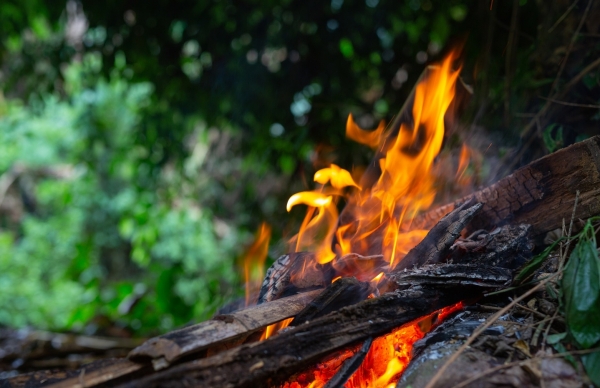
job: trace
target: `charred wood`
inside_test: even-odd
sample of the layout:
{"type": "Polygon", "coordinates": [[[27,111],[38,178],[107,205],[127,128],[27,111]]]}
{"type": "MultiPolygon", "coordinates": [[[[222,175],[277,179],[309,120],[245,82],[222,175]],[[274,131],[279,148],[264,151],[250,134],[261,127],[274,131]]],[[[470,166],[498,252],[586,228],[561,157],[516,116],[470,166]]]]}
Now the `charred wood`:
{"type": "Polygon", "coordinates": [[[401,271],[395,272],[389,276],[391,280],[395,282],[401,288],[413,287],[417,285],[433,287],[454,287],[462,285],[467,285],[477,287],[481,287],[489,289],[498,288],[509,285],[512,280],[512,271],[509,269],[476,264],[439,264],[435,265],[426,265],[411,271],[401,271]]]}
{"type": "Polygon", "coordinates": [[[468,286],[461,285],[448,291],[422,288],[388,293],[380,297],[366,300],[296,327],[282,331],[277,335],[259,343],[247,344],[206,359],[191,361],[157,373],[125,386],[171,387],[194,386],[227,387],[261,387],[284,380],[294,373],[313,364],[328,354],[373,337],[379,336],[405,324],[427,315],[441,308],[473,296],[479,292],[468,286]]]}
{"type": "Polygon", "coordinates": [[[193,325],[149,340],[129,353],[129,358],[135,360],[153,359],[157,370],[165,367],[184,356],[226,343],[238,345],[242,342],[251,334],[269,325],[293,316],[303,309],[320,293],[319,289],[311,292],[304,293],[281,299],[263,305],[255,306],[229,314],[217,316],[212,320],[193,325]]]}
{"type": "Polygon", "coordinates": [[[429,231],[424,239],[419,244],[409,251],[405,257],[399,262],[393,271],[398,271],[428,263],[438,263],[449,253],[451,247],[459,236],[461,232],[483,206],[479,203],[473,204],[466,202],[451,211],[446,215],[429,231]]]}
{"type": "Polygon", "coordinates": [[[361,365],[369,350],[370,350],[373,339],[372,337],[369,337],[363,344],[356,354],[346,361],[344,363],[338,372],[325,384],[324,388],[341,388],[361,365]]]}
{"type": "Polygon", "coordinates": [[[479,231],[478,233],[467,238],[457,240],[451,248],[451,252],[448,258],[449,262],[471,263],[504,268],[515,269],[526,263],[531,257],[534,246],[531,236],[531,225],[507,225],[500,228],[497,228],[489,233],[479,231]]]}
{"type": "Polygon", "coordinates": [[[320,317],[344,307],[355,304],[365,299],[372,291],[368,283],[359,281],[355,278],[343,278],[330,285],[323,291],[300,312],[296,316],[290,325],[295,326],[320,317]]]}
{"type": "Polygon", "coordinates": [[[330,284],[333,277],[330,266],[318,264],[314,253],[306,252],[294,252],[282,256],[267,270],[265,278],[261,287],[258,299],[258,304],[260,304],[271,301],[303,291],[319,288],[323,288],[330,284]]]}
{"type": "Polygon", "coordinates": [[[467,229],[468,233],[480,229],[488,230],[507,224],[531,224],[533,236],[537,238],[562,226],[563,219],[568,221],[572,214],[576,191],[580,192],[575,218],[585,219],[600,214],[600,136],[596,136],[546,156],[523,167],[492,185],[454,203],[439,207],[417,217],[412,223],[411,228],[428,229],[433,227],[442,216],[454,209],[459,205],[472,200],[483,204],[483,208],[473,219],[467,229]]]}

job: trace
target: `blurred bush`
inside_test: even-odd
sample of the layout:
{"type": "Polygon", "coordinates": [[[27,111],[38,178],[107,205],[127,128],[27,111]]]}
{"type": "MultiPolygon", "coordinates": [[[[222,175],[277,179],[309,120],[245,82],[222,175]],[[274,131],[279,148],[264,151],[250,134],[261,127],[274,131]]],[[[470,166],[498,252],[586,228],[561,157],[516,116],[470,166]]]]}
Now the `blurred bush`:
{"type": "MultiPolygon", "coordinates": [[[[102,58],[89,53],[80,63],[73,63],[64,69],[65,95],[45,94],[25,105],[16,100],[3,101],[0,110],[0,206],[2,210],[0,242],[0,324],[57,329],[81,328],[91,323],[88,329],[93,331],[104,323],[115,322],[139,332],[155,329],[167,330],[195,318],[206,318],[231,294],[232,284],[237,282],[233,260],[240,237],[235,229],[216,219],[209,209],[200,206],[194,188],[198,176],[187,177],[182,171],[168,166],[152,169],[144,165],[150,150],[136,142],[143,115],[152,115],[153,86],[149,83],[130,83],[116,70],[108,80],[101,75],[102,58]]],[[[198,128],[194,146],[207,146],[201,123],[195,123],[198,128]]],[[[193,161],[185,160],[190,168],[193,161]]]]}

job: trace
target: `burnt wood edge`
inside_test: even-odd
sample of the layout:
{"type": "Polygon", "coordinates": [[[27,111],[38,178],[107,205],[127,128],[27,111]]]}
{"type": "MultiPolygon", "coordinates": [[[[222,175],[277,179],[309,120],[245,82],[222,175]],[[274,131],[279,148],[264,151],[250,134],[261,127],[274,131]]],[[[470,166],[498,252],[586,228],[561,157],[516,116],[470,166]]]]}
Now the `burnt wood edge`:
{"type": "Polygon", "coordinates": [[[423,240],[407,253],[407,255],[398,263],[393,272],[399,271],[428,263],[439,263],[449,252],[450,248],[459,236],[461,232],[477,214],[482,209],[482,204],[470,200],[457,207],[444,216],[427,234],[423,240]]]}
{"type": "Polygon", "coordinates": [[[293,328],[284,331],[262,342],[244,345],[208,358],[184,363],[124,385],[124,387],[145,386],[177,387],[184,386],[238,387],[261,387],[283,381],[293,374],[313,364],[332,352],[363,341],[370,337],[376,337],[387,333],[398,327],[426,316],[441,308],[451,305],[480,293],[482,290],[462,285],[441,290],[428,289],[400,291],[389,293],[377,298],[369,299],[293,328]]]}
{"type": "Polygon", "coordinates": [[[137,361],[144,361],[163,358],[167,363],[171,363],[184,356],[204,350],[210,347],[215,346],[247,336],[269,325],[294,316],[305,307],[322,291],[315,290],[276,300],[267,304],[254,306],[229,314],[216,316],[213,320],[207,321],[174,331],[158,337],[152,338],[130,352],[129,359],[137,361]]]}
{"type": "Polygon", "coordinates": [[[489,229],[507,224],[532,224],[532,234],[538,239],[542,239],[546,233],[561,227],[563,218],[568,221],[572,214],[576,191],[580,192],[579,203],[574,217],[584,219],[600,214],[600,134],[584,141],[572,145],[545,156],[524,166],[493,184],[468,196],[449,204],[438,207],[416,217],[410,227],[420,229],[430,229],[446,214],[460,205],[471,200],[482,203],[484,207],[473,219],[467,228],[468,233],[480,229],[489,229]]]}

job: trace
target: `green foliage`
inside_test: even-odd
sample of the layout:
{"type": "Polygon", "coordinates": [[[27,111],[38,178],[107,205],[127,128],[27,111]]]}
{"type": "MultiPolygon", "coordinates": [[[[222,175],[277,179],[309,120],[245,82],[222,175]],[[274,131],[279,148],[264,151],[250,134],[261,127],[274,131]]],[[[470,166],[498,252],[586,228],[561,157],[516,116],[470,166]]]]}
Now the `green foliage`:
{"type": "MultiPolygon", "coordinates": [[[[165,171],[148,168],[145,163],[152,150],[136,142],[143,116],[151,113],[152,85],[148,83],[129,83],[116,71],[108,81],[101,75],[102,59],[96,55],[86,55],[82,62],[66,67],[64,75],[66,96],[45,95],[26,106],[16,101],[8,101],[0,111],[0,171],[5,178],[15,176],[4,199],[13,200],[19,188],[34,200],[33,208],[16,212],[17,224],[11,222],[10,217],[1,219],[5,227],[0,235],[0,323],[18,327],[33,325],[40,328],[61,329],[83,327],[102,316],[140,332],[159,329],[167,330],[193,319],[205,319],[231,294],[227,291],[236,280],[233,262],[239,234],[221,221],[223,232],[217,234],[214,216],[187,193],[169,193],[165,171]]],[[[169,179],[182,183],[188,179],[171,172],[169,179]]]]}
{"type": "Polygon", "coordinates": [[[521,284],[528,279],[534,274],[536,270],[540,268],[545,261],[560,242],[564,240],[564,238],[560,238],[550,245],[542,252],[535,256],[522,268],[514,279],[514,284],[521,284]]]}
{"type": "Polygon", "coordinates": [[[587,373],[590,379],[596,386],[600,386],[600,351],[597,351],[590,354],[582,356],[582,360],[587,373]]]}
{"type": "Polygon", "coordinates": [[[545,145],[549,152],[554,152],[554,151],[563,147],[563,127],[555,124],[550,124],[543,132],[543,140],[545,145]],[[553,136],[553,132],[555,135],[553,136]]]}
{"type": "MultiPolygon", "coordinates": [[[[600,344],[600,262],[593,224],[594,219],[589,219],[583,230],[575,237],[579,239],[565,267],[564,275],[561,281],[561,296],[570,342],[574,342],[579,348],[589,349],[600,344]]],[[[582,356],[582,362],[590,378],[597,386],[600,381],[600,351],[582,356]]],[[[566,332],[548,337],[548,342],[562,353],[567,349],[559,342],[566,338],[566,332]]]]}
{"type": "Polygon", "coordinates": [[[589,348],[600,341],[600,261],[592,225],[588,224],[587,233],[581,237],[574,249],[566,266],[564,276],[562,280],[562,288],[565,312],[565,316],[570,333],[577,343],[584,348],[589,348]]]}

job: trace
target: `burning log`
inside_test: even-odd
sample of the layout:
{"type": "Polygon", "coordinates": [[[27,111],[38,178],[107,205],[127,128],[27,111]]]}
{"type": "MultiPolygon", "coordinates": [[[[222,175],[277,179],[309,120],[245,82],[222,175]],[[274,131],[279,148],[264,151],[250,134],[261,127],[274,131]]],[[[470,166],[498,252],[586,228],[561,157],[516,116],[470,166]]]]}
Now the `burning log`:
{"type": "Polygon", "coordinates": [[[574,218],[586,219],[600,213],[600,136],[596,136],[546,156],[523,167],[492,185],[456,202],[432,210],[414,219],[411,227],[428,229],[435,225],[439,219],[462,203],[473,200],[483,204],[483,208],[473,219],[467,229],[468,233],[480,229],[490,229],[507,224],[531,224],[533,236],[542,237],[546,233],[561,227],[564,219],[571,219],[576,190],[580,192],[579,202],[574,218]]]}
{"type": "Polygon", "coordinates": [[[480,203],[469,206],[469,202],[466,202],[451,211],[445,216],[427,233],[426,237],[405,256],[396,267],[395,270],[398,271],[408,268],[422,265],[426,263],[439,263],[449,252],[451,247],[459,236],[461,232],[482,207],[480,203]]]}
{"type": "Polygon", "coordinates": [[[350,306],[294,328],[288,329],[262,342],[244,345],[208,358],[188,362],[154,374],[125,386],[170,387],[193,386],[229,387],[264,387],[284,380],[292,374],[311,365],[328,354],[373,337],[379,336],[410,322],[425,317],[441,308],[472,297],[477,294],[473,287],[460,285],[447,292],[434,289],[413,289],[391,293],[350,306]]]}
{"type": "Polygon", "coordinates": [[[329,286],[302,310],[296,316],[290,324],[292,326],[296,326],[302,323],[315,319],[344,307],[355,304],[365,299],[373,291],[368,283],[359,281],[355,278],[342,278],[329,286]]]}
{"type": "Polygon", "coordinates": [[[306,307],[320,291],[316,290],[277,300],[270,303],[252,307],[229,314],[217,316],[212,320],[174,331],[162,336],[153,338],[130,352],[129,358],[133,360],[152,358],[155,369],[161,369],[168,366],[173,362],[187,355],[218,346],[235,346],[240,344],[251,334],[263,329],[267,326],[293,316],[306,307]]]}

